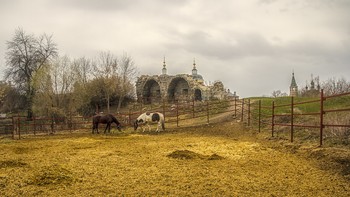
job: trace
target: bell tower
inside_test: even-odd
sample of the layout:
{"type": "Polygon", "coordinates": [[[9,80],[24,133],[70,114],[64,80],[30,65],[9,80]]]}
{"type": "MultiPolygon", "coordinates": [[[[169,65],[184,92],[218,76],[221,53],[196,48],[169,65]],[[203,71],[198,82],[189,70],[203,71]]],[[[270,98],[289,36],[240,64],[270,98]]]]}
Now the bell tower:
{"type": "Polygon", "coordinates": [[[297,95],[298,97],[298,86],[297,86],[294,74],[294,72],[293,70],[292,77],[290,88],[290,96],[296,97],[297,95]]]}
{"type": "Polygon", "coordinates": [[[167,73],[166,64],[165,60],[165,56],[164,55],[163,67],[162,71],[162,75],[166,75],[167,73]]]}

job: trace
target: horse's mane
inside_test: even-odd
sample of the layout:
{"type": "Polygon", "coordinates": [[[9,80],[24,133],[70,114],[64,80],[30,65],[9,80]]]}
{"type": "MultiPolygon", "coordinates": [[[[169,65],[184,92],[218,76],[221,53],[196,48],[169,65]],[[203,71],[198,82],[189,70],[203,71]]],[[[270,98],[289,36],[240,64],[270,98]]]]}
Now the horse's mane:
{"type": "Polygon", "coordinates": [[[120,122],[112,115],[110,115],[113,121],[118,125],[120,125],[120,122]]]}

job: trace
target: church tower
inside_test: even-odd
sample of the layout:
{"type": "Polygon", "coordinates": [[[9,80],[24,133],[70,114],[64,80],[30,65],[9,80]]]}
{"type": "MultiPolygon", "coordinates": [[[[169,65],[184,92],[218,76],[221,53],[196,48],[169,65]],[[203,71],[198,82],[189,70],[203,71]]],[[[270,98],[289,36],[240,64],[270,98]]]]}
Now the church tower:
{"type": "Polygon", "coordinates": [[[162,75],[166,75],[167,73],[166,65],[165,60],[165,56],[164,59],[163,64],[162,75]]]}
{"type": "Polygon", "coordinates": [[[298,87],[296,83],[296,81],[294,76],[294,72],[293,70],[292,77],[290,88],[290,96],[296,97],[297,95],[298,97],[298,87]]]}
{"type": "Polygon", "coordinates": [[[194,58],[193,64],[192,75],[195,76],[197,75],[197,72],[195,60],[194,58]]]}

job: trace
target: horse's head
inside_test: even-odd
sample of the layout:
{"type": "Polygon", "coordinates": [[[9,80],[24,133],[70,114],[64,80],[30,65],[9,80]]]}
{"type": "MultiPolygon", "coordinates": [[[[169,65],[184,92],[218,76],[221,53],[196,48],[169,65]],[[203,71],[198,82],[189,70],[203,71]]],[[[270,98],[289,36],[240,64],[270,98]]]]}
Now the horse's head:
{"type": "Polygon", "coordinates": [[[141,120],[135,120],[134,125],[134,131],[136,131],[140,122],[141,124],[143,122],[142,118],[141,120]]]}
{"type": "Polygon", "coordinates": [[[134,131],[136,131],[138,127],[138,121],[137,119],[134,123],[134,131]]]}
{"type": "Polygon", "coordinates": [[[123,131],[120,129],[122,128],[120,123],[119,125],[118,123],[117,128],[117,130],[119,131],[123,131]]]}

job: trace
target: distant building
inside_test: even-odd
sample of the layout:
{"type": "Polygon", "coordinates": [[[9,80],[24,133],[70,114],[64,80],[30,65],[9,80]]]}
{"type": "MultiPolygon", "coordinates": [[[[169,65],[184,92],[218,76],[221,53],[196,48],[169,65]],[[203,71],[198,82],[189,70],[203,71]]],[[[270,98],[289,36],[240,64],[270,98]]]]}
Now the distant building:
{"type": "Polygon", "coordinates": [[[232,97],[238,97],[234,91],[234,95],[228,90],[225,89],[223,83],[220,81],[216,81],[211,85],[205,85],[203,77],[198,72],[195,61],[193,63],[192,74],[186,74],[168,75],[166,66],[165,57],[162,70],[161,75],[142,75],[137,79],[136,86],[136,92],[138,100],[147,103],[160,102],[164,100],[166,101],[185,100],[191,100],[193,99],[199,101],[213,99],[222,99],[232,97]]]}
{"type": "Polygon", "coordinates": [[[320,88],[319,77],[315,77],[315,79],[312,74],[311,77],[311,81],[309,86],[308,86],[307,82],[305,87],[301,92],[301,96],[306,97],[312,97],[319,96],[321,87],[320,88]],[[317,84],[315,87],[315,80],[317,84]]]}
{"type": "Polygon", "coordinates": [[[298,87],[295,79],[294,72],[292,74],[292,78],[290,88],[290,96],[293,97],[297,97],[298,95],[298,87]]]}
{"type": "Polygon", "coordinates": [[[298,87],[295,79],[294,72],[292,74],[292,78],[290,88],[290,96],[297,97],[297,96],[306,97],[311,97],[318,96],[320,91],[319,77],[314,78],[311,74],[311,81],[309,85],[307,84],[302,90],[298,90],[298,87]],[[315,87],[315,82],[315,80],[317,84],[315,87]]]}

